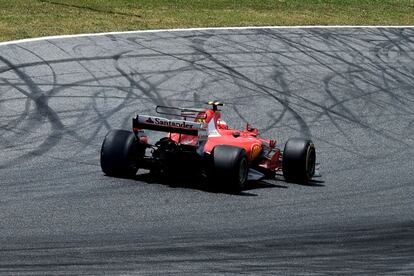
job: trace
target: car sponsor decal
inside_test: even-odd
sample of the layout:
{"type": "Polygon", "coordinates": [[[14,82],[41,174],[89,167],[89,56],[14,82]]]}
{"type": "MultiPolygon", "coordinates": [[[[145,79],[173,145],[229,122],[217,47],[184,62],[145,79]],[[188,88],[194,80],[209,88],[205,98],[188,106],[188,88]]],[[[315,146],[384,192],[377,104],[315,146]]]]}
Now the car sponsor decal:
{"type": "Polygon", "coordinates": [[[171,120],[159,117],[141,116],[143,115],[137,117],[140,123],[146,124],[157,125],[161,126],[177,128],[190,129],[201,129],[203,128],[203,124],[192,122],[180,120],[171,120]]]}
{"type": "Polygon", "coordinates": [[[254,160],[260,153],[262,149],[261,145],[256,143],[251,146],[251,160],[254,160]]]}
{"type": "Polygon", "coordinates": [[[145,122],[150,124],[154,124],[154,121],[149,117],[145,122]]]}

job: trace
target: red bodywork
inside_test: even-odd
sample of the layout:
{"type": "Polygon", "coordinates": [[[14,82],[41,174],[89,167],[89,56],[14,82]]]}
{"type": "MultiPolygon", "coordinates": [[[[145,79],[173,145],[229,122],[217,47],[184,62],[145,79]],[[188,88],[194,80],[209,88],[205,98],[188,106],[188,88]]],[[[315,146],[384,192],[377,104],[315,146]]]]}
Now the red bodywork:
{"type": "MultiPolygon", "coordinates": [[[[280,149],[276,148],[276,140],[264,139],[260,137],[257,129],[251,127],[248,123],[245,130],[237,130],[229,128],[225,122],[221,120],[221,112],[217,110],[208,109],[204,112],[200,112],[194,121],[204,123],[208,125],[208,137],[204,147],[204,153],[211,154],[215,146],[220,145],[228,145],[243,148],[246,152],[249,162],[251,166],[268,172],[275,172],[281,169],[281,153],[280,149]]],[[[200,138],[197,136],[175,133],[170,133],[169,135],[170,139],[180,144],[196,146],[200,138]]]]}

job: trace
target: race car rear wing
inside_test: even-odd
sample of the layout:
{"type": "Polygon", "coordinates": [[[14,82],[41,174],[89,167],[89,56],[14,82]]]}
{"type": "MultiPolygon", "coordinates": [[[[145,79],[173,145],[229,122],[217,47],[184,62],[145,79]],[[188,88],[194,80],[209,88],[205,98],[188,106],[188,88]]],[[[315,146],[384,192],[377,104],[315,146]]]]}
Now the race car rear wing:
{"type": "Polygon", "coordinates": [[[172,116],[184,118],[189,118],[193,119],[200,118],[206,118],[205,109],[199,108],[183,108],[177,107],[163,106],[157,105],[155,111],[159,114],[167,115],[172,116]]]}
{"type": "Polygon", "coordinates": [[[198,136],[200,131],[206,131],[207,127],[206,124],[202,123],[195,122],[182,120],[172,120],[160,117],[151,116],[145,115],[137,115],[133,120],[133,128],[134,132],[144,129],[166,132],[184,134],[198,136]]]}

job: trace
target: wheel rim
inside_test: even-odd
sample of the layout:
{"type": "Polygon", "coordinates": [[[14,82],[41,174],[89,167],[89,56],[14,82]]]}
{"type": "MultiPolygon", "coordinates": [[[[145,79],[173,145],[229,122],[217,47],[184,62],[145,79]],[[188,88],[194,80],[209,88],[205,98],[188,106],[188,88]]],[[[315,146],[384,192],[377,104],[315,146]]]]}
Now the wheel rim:
{"type": "Polygon", "coordinates": [[[309,146],[308,150],[306,166],[306,172],[308,176],[309,180],[314,174],[315,172],[315,165],[316,157],[315,150],[313,146],[309,146]]]}
{"type": "Polygon", "coordinates": [[[239,183],[242,184],[246,181],[247,175],[247,160],[244,158],[243,158],[240,163],[239,174],[239,183]]]}

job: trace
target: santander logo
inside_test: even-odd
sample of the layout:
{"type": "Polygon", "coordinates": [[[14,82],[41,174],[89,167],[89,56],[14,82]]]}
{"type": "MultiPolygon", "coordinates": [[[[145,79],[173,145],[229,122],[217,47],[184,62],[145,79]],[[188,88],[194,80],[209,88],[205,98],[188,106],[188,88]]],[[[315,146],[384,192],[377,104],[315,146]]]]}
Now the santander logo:
{"type": "Polygon", "coordinates": [[[193,125],[184,121],[172,121],[160,118],[154,118],[148,117],[145,121],[145,123],[150,124],[165,126],[171,127],[182,128],[192,129],[193,127],[193,125]]]}

